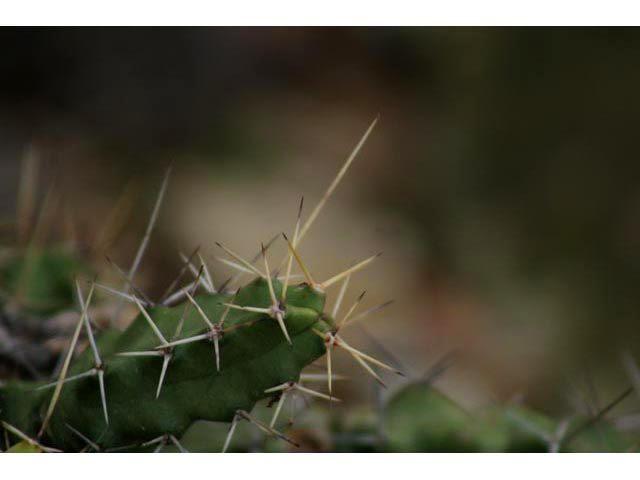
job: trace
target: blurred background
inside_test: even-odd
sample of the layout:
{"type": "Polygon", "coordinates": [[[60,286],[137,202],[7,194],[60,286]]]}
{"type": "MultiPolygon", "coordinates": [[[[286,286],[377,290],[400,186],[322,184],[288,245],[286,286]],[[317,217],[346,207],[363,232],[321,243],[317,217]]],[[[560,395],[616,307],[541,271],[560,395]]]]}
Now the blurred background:
{"type": "MultiPolygon", "coordinates": [[[[420,377],[443,355],[453,351],[452,367],[439,380],[440,387],[466,406],[519,398],[550,413],[566,413],[586,398],[601,406],[629,382],[619,359],[625,349],[639,356],[640,164],[637,160],[640,107],[640,35],[638,30],[612,29],[373,28],[51,29],[0,29],[0,215],[4,221],[14,218],[21,163],[26,154],[39,156],[39,196],[64,241],[72,241],[84,252],[107,254],[123,266],[131,264],[167,166],[173,165],[172,181],[137,282],[152,295],[160,295],[179,269],[178,253],[201,245],[219,283],[229,275],[228,267],[215,260],[217,240],[250,257],[277,232],[292,232],[301,195],[309,213],[373,118],[380,113],[379,124],[300,249],[316,278],[325,278],[374,253],[385,251],[375,265],[352,279],[348,300],[366,290],[365,308],[390,299],[397,301],[346,334],[355,344],[400,365],[414,378],[420,377]]],[[[350,359],[339,356],[338,369],[356,380],[339,386],[339,396],[367,400],[372,383],[350,359]]],[[[285,252],[283,243],[277,242],[273,252],[285,252]]]]}

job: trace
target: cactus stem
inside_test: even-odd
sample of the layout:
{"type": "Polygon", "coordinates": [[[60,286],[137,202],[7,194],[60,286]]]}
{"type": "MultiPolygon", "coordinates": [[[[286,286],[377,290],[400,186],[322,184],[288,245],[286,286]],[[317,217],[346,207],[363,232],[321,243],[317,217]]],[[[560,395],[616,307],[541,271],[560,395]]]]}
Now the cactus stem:
{"type": "Polygon", "coordinates": [[[257,268],[251,263],[240,256],[220,243],[216,241],[216,245],[225,251],[229,255],[244,266],[249,270],[255,275],[261,278],[265,278],[265,275],[257,268]]]}

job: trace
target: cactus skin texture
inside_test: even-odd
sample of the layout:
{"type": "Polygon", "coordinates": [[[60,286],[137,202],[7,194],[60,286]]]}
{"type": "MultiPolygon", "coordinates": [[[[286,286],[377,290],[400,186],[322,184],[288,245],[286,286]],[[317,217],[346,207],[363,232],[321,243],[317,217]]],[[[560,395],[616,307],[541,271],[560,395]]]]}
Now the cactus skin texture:
{"type": "MultiPolygon", "coordinates": [[[[97,377],[90,376],[66,384],[41,443],[67,451],[79,451],[87,444],[66,426],[73,426],[105,449],[128,445],[139,446],[146,441],[165,434],[180,436],[196,420],[231,422],[237,410],[250,411],[258,400],[269,396],[264,390],[287,381],[297,380],[303,368],[326,353],[324,343],[311,329],[326,331],[332,321],[323,314],[324,294],[304,284],[288,288],[285,322],[293,344],[287,342],[276,321],[264,314],[231,310],[225,320],[224,329],[238,325],[247,325],[225,334],[220,340],[221,370],[217,372],[213,344],[207,340],[176,346],[159,397],[155,398],[162,362],[160,357],[125,357],[116,353],[153,350],[159,343],[143,316],[139,315],[124,333],[105,332],[98,337],[97,344],[105,365],[105,388],[110,422],[107,427],[103,415],[97,377]]],[[[35,390],[38,384],[31,382],[13,382],[0,389],[0,417],[29,435],[35,437],[54,389],[35,390]]],[[[270,297],[266,279],[258,278],[237,292],[233,303],[240,306],[269,307],[270,297]]],[[[166,339],[170,339],[185,307],[179,305],[172,307],[156,307],[147,310],[166,339]]],[[[216,322],[226,308],[220,303],[231,301],[231,294],[200,294],[195,299],[212,322],[216,322]]],[[[208,327],[192,307],[186,315],[182,338],[205,333],[208,327]]],[[[87,349],[72,365],[69,376],[87,371],[94,366],[91,350],[87,349]]],[[[274,279],[274,288],[279,296],[282,285],[274,279]]]]}

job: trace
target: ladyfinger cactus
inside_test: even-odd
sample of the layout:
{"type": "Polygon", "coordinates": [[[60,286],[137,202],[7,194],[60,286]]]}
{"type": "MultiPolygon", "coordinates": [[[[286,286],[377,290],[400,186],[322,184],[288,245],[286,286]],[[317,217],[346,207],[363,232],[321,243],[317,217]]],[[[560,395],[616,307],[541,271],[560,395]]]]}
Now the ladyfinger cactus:
{"type": "MultiPolygon", "coordinates": [[[[87,289],[79,283],[75,287],[82,311],[57,380],[53,383],[14,381],[0,387],[0,430],[21,448],[48,451],[109,451],[122,449],[156,451],[171,442],[183,451],[180,441],[182,434],[197,420],[229,422],[229,435],[221,450],[226,451],[238,421],[247,420],[266,433],[294,443],[273,426],[287,394],[293,390],[332,400],[330,356],[328,376],[329,396],[303,386],[298,382],[303,369],[336,346],[343,348],[380,381],[371,364],[390,369],[387,365],[351,347],[337,333],[351,318],[357,302],[337,325],[325,310],[325,290],[367,266],[375,257],[369,258],[323,282],[315,281],[299,256],[297,248],[351,164],[375,125],[377,118],[370,126],[304,225],[298,220],[291,238],[283,234],[289,246],[288,255],[279,263],[269,264],[267,249],[262,246],[260,267],[220,244],[233,260],[225,261],[254,280],[234,291],[225,286],[216,289],[202,257],[196,266],[196,252],[185,259],[183,271],[191,270],[196,280],[168,292],[161,301],[153,303],[133,285],[133,277],[144,253],[166,185],[165,181],[150,223],[132,267],[126,275],[126,290],[119,291],[93,281],[87,289]],[[93,330],[90,307],[96,287],[108,290],[135,305],[140,313],[123,333],[110,328],[96,335],[93,330]],[[269,397],[277,406],[270,426],[254,418],[250,413],[257,401],[269,397]],[[295,286],[291,284],[294,258],[307,282],[295,286]],[[84,332],[89,346],[75,359],[74,354],[80,337],[84,332]]],[[[344,295],[344,287],[339,294],[338,306],[344,295]]]]}

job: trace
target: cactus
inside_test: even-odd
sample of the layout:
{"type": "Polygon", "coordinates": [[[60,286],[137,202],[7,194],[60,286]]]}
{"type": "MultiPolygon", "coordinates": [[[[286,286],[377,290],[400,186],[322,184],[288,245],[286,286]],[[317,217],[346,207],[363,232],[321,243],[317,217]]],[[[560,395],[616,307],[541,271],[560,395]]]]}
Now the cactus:
{"type": "MultiPolygon", "coordinates": [[[[336,346],[344,348],[380,382],[380,377],[371,369],[370,364],[393,370],[385,364],[351,347],[337,333],[353,313],[358,301],[338,324],[324,309],[327,288],[344,280],[339,297],[338,307],[350,276],[365,267],[377,256],[371,257],[323,282],[316,282],[300,258],[297,248],[360,150],[378,120],[369,127],[324,195],[305,223],[301,225],[302,201],[292,239],[285,237],[290,250],[276,270],[286,272],[282,280],[270,269],[266,247],[262,247],[263,270],[226,247],[219,245],[235,260],[226,262],[255,279],[234,291],[224,287],[215,289],[208,269],[201,258],[199,271],[193,261],[197,252],[186,258],[181,271],[192,270],[195,281],[166,294],[160,302],[153,303],[134,286],[133,279],[149,239],[168,180],[166,176],[145,235],[129,272],[125,274],[126,288],[121,292],[93,281],[86,299],[79,282],[75,288],[82,311],[56,382],[11,381],[0,387],[0,420],[5,436],[19,440],[11,449],[34,451],[106,451],[122,449],[156,451],[171,443],[184,451],[179,439],[192,424],[202,420],[229,423],[229,432],[222,449],[226,451],[240,420],[247,420],[264,432],[292,443],[291,439],[273,428],[286,396],[294,390],[335,401],[331,393],[331,365],[329,357],[328,395],[305,387],[299,381],[303,369],[336,346]],[[94,336],[90,308],[96,287],[113,293],[136,306],[140,312],[124,332],[109,328],[94,336]],[[277,405],[270,425],[260,421],[250,413],[258,401],[266,397],[277,405]],[[295,258],[307,281],[297,286],[290,285],[292,265],[295,258]],[[89,346],[74,359],[79,339],[84,330],[89,346]]],[[[42,293],[36,289],[34,296],[38,301],[42,293]]]]}
{"type": "MultiPolygon", "coordinates": [[[[264,314],[237,310],[229,311],[220,330],[210,329],[194,308],[184,318],[183,329],[186,339],[203,336],[202,341],[180,344],[164,342],[156,336],[155,327],[164,339],[170,339],[179,325],[184,306],[152,308],[140,314],[126,331],[119,335],[105,335],[96,342],[99,364],[89,350],[76,359],[68,373],[70,378],[84,372],[102,372],[106,403],[103,411],[98,373],[65,384],[46,433],[49,443],[64,450],[79,450],[86,445],[67,425],[84,429],[82,433],[88,438],[99,439],[102,448],[113,448],[169,434],[179,436],[196,419],[231,422],[238,410],[251,411],[256,401],[267,396],[264,390],[287,381],[297,379],[302,368],[323,354],[323,344],[309,329],[316,328],[324,331],[327,327],[321,317],[325,296],[305,286],[289,288],[284,317],[292,343],[286,342],[277,323],[263,320],[270,318],[264,314]],[[217,371],[213,347],[207,339],[216,337],[220,331],[221,369],[217,371]],[[167,373],[157,389],[158,379],[164,367],[167,373]],[[148,328],[147,320],[152,318],[155,328],[148,328]],[[162,366],[165,358],[170,358],[167,367],[162,366]],[[138,357],[137,352],[150,353],[138,357]]],[[[13,420],[12,424],[24,432],[35,432],[51,395],[51,389],[30,390],[23,384],[10,384],[3,388],[0,404],[4,416],[13,420]],[[24,405],[28,398],[33,405],[24,405]]],[[[270,303],[268,282],[260,278],[241,289],[235,296],[234,304],[238,306],[261,307],[270,303]]],[[[193,298],[209,319],[220,319],[227,309],[220,303],[230,301],[232,296],[221,294],[203,294],[193,298]]],[[[274,291],[281,292],[280,282],[274,281],[274,291]]]]}
{"type": "Polygon", "coordinates": [[[634,447],[633,439],[628,434],[618,431],[611,422],[602,421],[603,413],[609,410],[630,393],[629,388],[592,419],[576,413],[558,421],[527,407],[519,405],[497,405],[485,411],[469,412],[431,385],[424,382],[416,382],[400,388],[385,405],[385,426],[386,450],[397,452],[573,452],[626,451],[634,447]]]}

